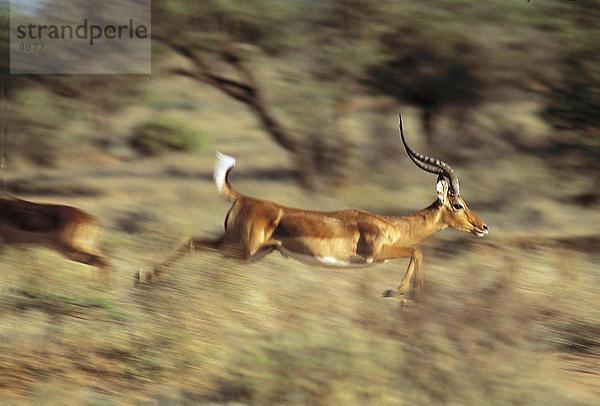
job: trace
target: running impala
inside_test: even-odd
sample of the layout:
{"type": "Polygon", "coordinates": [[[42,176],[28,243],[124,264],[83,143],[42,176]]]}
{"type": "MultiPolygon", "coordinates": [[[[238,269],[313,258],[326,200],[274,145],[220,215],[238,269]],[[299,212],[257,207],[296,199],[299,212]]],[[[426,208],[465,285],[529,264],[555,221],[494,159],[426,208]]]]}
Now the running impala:
{"type": "Polygon", "coordinates": [[[183,255],[200,248],[216,249],[233,248],[237,256],[250,261],[258,260],[274,250],[308,264],[329,267],[356,267],[374,265],[405,257],[411,258],[399,288],[386,290],[382,296],[387,297],[405,294],[414,282],[411,291],[413,298],[423,285],[422,254],[416,245],[431,235],[449,227],[481,237],[488,233],[488,228],[468,207],[460,193],[458,179],[452,167],[443,161],[423,155],[413,150],[406,142],[400,117],[400,137],[410,159],[421,169],[438,175],[436,187],[437,199],[426,208],[407,216],[385,216],[354,209],[326,212],[291,208],[267,201],[243,195],[234,189],[229,182],[229,175],[236,162],[233,157],[217,153],[217,161],[214,173],[214,178],[218,191],[233,203],[225,219],[223,236],[215,240],[192,237],[169,258],[156,267],[148,279],[156,278],[160,271],[183,255]]]}
{"type": "Polygon", "coordinates": [[[100,227],[96,218],[81,210],[73,207],[61,205],[35,203],[20,199],[1,197],[0,202],[0,245],[34,245],[46,247],[57,251],[73,261],[94,266],[102,270],[106,281],[110,278],[110,267],[108,261],[100,251],[97,246],[100,227]]]}

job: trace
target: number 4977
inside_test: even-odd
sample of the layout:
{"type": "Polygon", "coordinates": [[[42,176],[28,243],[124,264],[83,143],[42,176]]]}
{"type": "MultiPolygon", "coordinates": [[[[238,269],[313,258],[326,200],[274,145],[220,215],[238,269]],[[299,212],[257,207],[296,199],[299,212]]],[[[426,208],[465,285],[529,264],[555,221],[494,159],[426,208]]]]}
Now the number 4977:
{"type": "Polygon", "coordinates": [[[29,43],[21,42],[18,47],[19,50],[27,52],[30,51],[43,51],[45,47],[45,43],[44,42],[36,43],[29,43]]]}

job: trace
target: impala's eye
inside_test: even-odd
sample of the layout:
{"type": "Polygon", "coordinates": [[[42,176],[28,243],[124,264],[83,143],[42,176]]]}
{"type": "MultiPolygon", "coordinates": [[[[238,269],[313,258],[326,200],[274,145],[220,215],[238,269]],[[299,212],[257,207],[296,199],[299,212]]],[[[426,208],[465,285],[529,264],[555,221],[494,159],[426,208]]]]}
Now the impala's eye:
{"type": "Polygon", "coordinates": [[[464,206],[458,203],[456,203],[452,205],[453,209],[456,210],[460,210],[464,209],[464,206]]]}

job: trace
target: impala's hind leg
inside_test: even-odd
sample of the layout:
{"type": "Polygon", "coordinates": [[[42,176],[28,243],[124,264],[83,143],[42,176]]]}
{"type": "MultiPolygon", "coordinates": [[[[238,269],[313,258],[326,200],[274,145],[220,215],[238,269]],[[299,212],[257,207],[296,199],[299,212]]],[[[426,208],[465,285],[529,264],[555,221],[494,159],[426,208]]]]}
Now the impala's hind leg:
{"type": "Polygon", "coordinates": [[[215,240],[209,239],[203,239],[196,237],[192,237],[183,244],[169,257],[164,261],[153,268],[152,272],[142,275],[142,273],[138,272],[135,277],[136,281],[142,281],[149,282],[158,279],[163,271],[172,265],[182,257],[190,254],[201,248],[213,249],[218,249],[222,247],[224,241],[223,237],[215,240]]]}
{"type": "Polygon", "coordinates": [[[101,277],[105,284],[109,285],[111,278],[111,269],[108,260],[101,253],[91,252],[82,249],[71,247],[67,247],[60,250],[68,258],[74,261],[96,267],[100,270],[102,275],[101,277]]]}
{"type": "Polygon", "coordinates": [[[272,240],[265,243],[257,249],[255,249],[253,253],[246,253],[245,258],[248,263],[252,263],[257,261],[261,259],[265,256],[276,250],[281,246],[281,242],[272,240]]]}

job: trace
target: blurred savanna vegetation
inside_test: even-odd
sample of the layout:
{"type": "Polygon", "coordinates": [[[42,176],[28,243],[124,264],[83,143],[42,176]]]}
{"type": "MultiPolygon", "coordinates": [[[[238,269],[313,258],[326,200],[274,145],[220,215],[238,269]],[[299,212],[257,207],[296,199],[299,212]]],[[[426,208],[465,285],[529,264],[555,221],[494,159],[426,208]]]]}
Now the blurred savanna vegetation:
{"type": "Polygon", "coordinates": [[[152,1],[152,75],[3,75],[3,192],[31,200],[72,204],[98,216],[105,230],[101,244],[115,266],[112,287],[103,286],[94,270],[41,248],[2,247],[0,278],[0,402],[4,404],[406,404],[597,404],[600,396],[599,232],[600,180],[600,2],[596,0],[466,1],[250,0],[152,1]],[[211,178],[215,149],[234,155],[239,160],[231,179],[239,191],[288,205],[323,210],[355,207],[383,214],[402,214],[427,206],[435,197],[433,175],[423,173],[406,158],[398,138],[397,116],[400,111],[414,149],[450,162],[460,176],[462,193],[472,209],[491,226],[486,240],[448,230],[424,243],[426,286],[424,301],[404,308],[399,300],[378,298],[384,289],[397,286],[408,261],[359,270],[329,270],[305,266],[275,254],[251,266],[226,259],[213,252],[202,252],[178,262],[156,285],[133,287],[133,275],[163,259],[190,235],[216,236],[229,206],[215,191],[211,178]]]}

